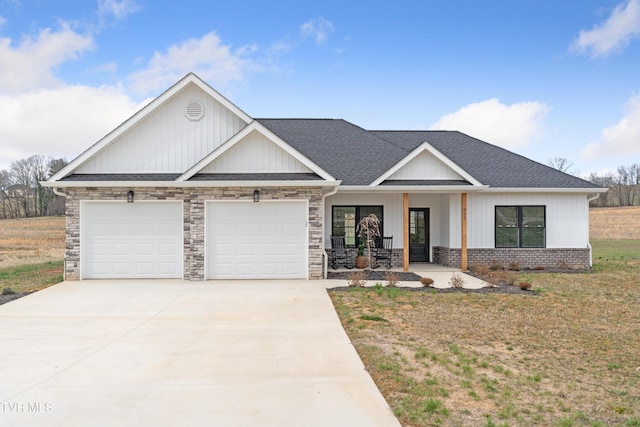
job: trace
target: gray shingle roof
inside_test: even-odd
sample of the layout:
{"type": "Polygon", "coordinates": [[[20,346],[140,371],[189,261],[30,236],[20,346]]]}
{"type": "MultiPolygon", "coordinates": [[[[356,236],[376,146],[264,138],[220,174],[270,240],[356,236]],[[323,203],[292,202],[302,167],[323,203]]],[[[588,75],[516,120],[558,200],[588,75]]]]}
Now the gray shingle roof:
{"type": "Polygon", "coordinates": [[[60,179],[60,181],[86,181],[90,182],[105,181],[174,181],[182,174],[140,173],[134,174],[130,173],[116,174],[110,174],[99,173],[95,174],[73,174],[60,179]]]}
{"type": "Polygon", "coordinates": [[[456,131],[368,131],[342,119],[256,119],[263,125],[337,179],[342,181],[342,185],[368,185],[426,141],[481,183],[492,187],[509,188],[600,188],[594,184],[561,172],[509,151],[456,131]]]}
{"type": "Polygon", "coordinates": [[[599,188],[597,185],[539,163],[517,154],[456,131],[372,131],[372,133],[410,152],[426,141],[484,185],[506,188],[599,188]]]}
{"type": "Polygon", "coordinates": [[[262,124],[335,178],[342,181],[342,185],[368,185],[408,154],[405,150],[353,124],[341,119],[256,119],[262,124]]]}
{"type": "Polygon", "coordinates": [[[231,173],[204,173],[202,174],[197,174],[190,178],[189,181],[301,181],[322,180],[321,177],[314,173],[231,173]]]}

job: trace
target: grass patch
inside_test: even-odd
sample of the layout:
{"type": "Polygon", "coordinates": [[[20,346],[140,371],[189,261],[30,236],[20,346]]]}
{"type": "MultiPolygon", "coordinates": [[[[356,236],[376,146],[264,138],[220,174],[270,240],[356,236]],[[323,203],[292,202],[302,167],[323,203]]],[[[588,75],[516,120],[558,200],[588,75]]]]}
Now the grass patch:
{"type": "Polygon", "coordinates": [[[545,289],[539,298],[528,298],[521,295],[413,292],[396,288],[360,289],[356,291],[329,291],[347,332],[371,375],[403,425],[505,425],[514,426],[547,425],[593,426],[604,425],[640,426],[640,396],[635,392],[640,386],[640,292],[640,241],[603,241],[592,241],[594,252],[594,272],[583,274],[540,273],[527,275],[526,279],[536,289],[545,289]],[[386,321],[348,322],[344,319],[359,319],[372,313],[386,321]]]}
{"type": "Polygon", "coordinates": [[[371,321],[382,322],[386,322],[387,320],[382,317],[376,315],[372,315],[364,314],[360,316],[361,321],[362,320],[371,321]]]}
{"type": "Polygon", "coordinates": [[[63,261],[52,262],[17,266],[13,267],[7,267],[0,269],[0,288],[5,293],[4,289],[9,289],[15,293],[31,292],[43,289],[54,284],[60,283],[63,279],[63,261]]]}

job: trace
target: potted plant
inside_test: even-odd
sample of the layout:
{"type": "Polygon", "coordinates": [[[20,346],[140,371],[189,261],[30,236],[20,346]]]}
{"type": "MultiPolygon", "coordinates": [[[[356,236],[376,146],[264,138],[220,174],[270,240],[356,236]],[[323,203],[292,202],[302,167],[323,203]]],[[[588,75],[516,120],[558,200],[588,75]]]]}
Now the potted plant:
{"type": "Polygon", "coordinates": [[[360,269],[364,269],[366,266],[366,258],[364,255],[364,242],[361,241],[358,247],[357,255],[356,260],[356,268],[360,269]]]}

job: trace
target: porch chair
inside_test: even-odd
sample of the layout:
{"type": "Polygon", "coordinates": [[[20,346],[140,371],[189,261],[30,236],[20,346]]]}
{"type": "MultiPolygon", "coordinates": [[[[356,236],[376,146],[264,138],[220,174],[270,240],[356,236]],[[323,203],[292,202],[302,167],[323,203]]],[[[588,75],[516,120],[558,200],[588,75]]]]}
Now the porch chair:
{"type": "Polygon", "coordinates": [[[354,268],[354,262],[352,256],[348,252],[346,248],[344,236],[335,236],[331,235],[331,244],[332,248],[331,257],[331,264],[333,269],[337,269],[339,265],[341,265],[349,269],[354,268]]]}
{"type": "Polygon", "coordinates": [[[381,261],[386,262],[387,269],[390,269],[392,265],[392,248],[393,236],[388,237],[378,237],[375,242],[376,246],[374,250],[374,260],[375,264],[373,268],[379,268],[381,261]]]}

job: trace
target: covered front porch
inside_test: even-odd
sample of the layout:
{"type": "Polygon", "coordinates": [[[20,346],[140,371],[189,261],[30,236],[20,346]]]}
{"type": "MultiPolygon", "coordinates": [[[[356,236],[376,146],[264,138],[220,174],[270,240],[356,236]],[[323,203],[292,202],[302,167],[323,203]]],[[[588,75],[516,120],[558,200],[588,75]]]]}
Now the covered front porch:
{"type": "Polygon", "coordinates": [[[460,191],[460,187],[456,186],[457,192],[442,188],[407,192],[392,191],[350,192],[341,192],[326,198],[325,205],[325,248],[328,258],[327,271],[331,271],[332,236],[344,236],[344,242],[350,257],[355,258],[360,240],[357,235],[357,225],[360,219],[371,213],[375,213],[380,219],[380,232],[382,236],[392,238],[393,255],[392,260],[392,268],[407,272],[418,266],[423,266],[432,271],[440,263],[444,264],[446,269],[456,268],[462,271],[467,271],[467,193],[460,191]],[[456,251],[456,257],[448,257],[451,248],[456,251]]]}

